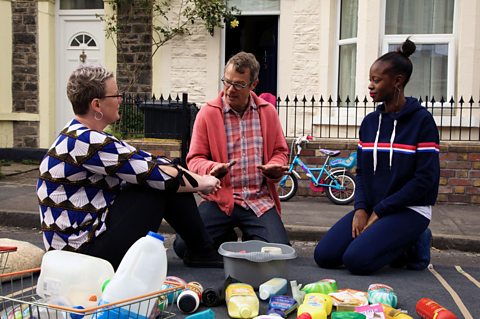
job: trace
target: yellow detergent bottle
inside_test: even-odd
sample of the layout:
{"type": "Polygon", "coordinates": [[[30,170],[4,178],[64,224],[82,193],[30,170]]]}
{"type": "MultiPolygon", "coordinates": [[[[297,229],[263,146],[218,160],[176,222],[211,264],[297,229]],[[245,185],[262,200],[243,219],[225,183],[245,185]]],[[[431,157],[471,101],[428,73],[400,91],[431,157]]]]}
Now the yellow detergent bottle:
{"type": "Polygon", "coordinates": [[[413,319],[413,317],[412,317],[398,309],[396,309],[387,305],[383,304],[381,304],[383,308],[386,319],[413,319]]]}
{"type": "Polygon", "coordinates": [[[332,303],[331,298],[329,305],[328,302],[327,295],[322,294],[318,293],[309,293],[305,295],[303,303],[299,307],[297,313],[298,318],[304,313],[308,313],[312,319],[327,319],[327,313],[328,309],[332,310],[332,303]]]}
{"type": "Polygon", "coordinates": [[[242,283],[233,283],[228,285],[225,292],[225,297],[228,311],[228,315],[232,318],[252,318],[258,316],[259,312],[259,301],[252,286],[248,284],[242,283]]]}

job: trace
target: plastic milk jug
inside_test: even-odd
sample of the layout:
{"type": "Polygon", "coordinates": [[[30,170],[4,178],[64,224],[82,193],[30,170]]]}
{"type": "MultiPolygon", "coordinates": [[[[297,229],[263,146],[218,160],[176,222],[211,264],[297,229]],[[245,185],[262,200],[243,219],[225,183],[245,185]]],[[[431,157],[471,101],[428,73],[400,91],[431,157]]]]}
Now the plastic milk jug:
{"type": "MultiPolygon", "coordinates": [[[[129,298],[136,297],[161,290],[167,271],[167,259],[163,236],[153,232],[149,232],[146,236],[139,239],[127,251],[114,275],[104,290],[99,303],[101,305],[129,298]]],[[[136,302],[121,308],[112,309],[108,311],[98,312],[98,318],[108,318],[125,319],[129,318],[144,319],[148,317],[156,302],[152,300],[147,300],[140,302],[136,302]]]]}
{"type": "Polygon", "coordinates": [[[43,298],[60,297],[64,297],[69,300],[71,306],[82,306],[87,308],[96,306],[102,293],[102,287],[103,283],[114,275],[114,270],[111,264],[106,260],[83,254],[68,251],[58,250],[53,250],[45,253],[42,259],[41,270],[38,280],[36,290],[37,294],[43,298]]]}
{"type": "Polygon", "coordinates": [[[259,286],[259,293],[260,299],[265,300],[266,300],[272,296],[286,294],[287,292],[287,280],[283,278],[272,278],[259,286]]]}
{"type": "Polygon", "coordinates": [[[228,312],[228,315],[232,318],[252,318],[259,315],[259,301],[256,295],[252,286],[248,284],[240,283],[233,283],[227,286],[225,294],[228,312]]]}

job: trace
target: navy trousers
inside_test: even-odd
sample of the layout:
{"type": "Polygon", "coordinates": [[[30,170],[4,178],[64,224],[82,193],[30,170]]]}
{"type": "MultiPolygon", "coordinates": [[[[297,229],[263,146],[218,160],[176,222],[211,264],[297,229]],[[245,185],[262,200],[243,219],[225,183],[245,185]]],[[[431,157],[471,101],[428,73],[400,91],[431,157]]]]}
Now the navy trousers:
{"type": "Polygon", "coordinates": [[[355,211],[351,211],[337,222],[318,243],[315,249],[314,258],[317,264],[323,268],[336,268],[343,265],[351,272],[355,274],[364,275],[370,274],[392,263],[406,251],[411,246],[415,243],[417,239],[428,226],[430,221],[426,218],[415,211],[406,208],[394,214],[382,217],[356,238],[352,238],[352,222],[355,211]]]}

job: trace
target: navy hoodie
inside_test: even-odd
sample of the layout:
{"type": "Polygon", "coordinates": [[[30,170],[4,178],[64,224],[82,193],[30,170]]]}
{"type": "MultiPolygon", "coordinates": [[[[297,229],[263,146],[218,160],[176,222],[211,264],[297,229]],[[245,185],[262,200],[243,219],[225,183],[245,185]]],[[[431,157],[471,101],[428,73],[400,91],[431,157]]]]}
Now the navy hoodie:
{"type": "Polygon", "coordinates": [[[439,157],[439,135],[437,127],[431,113],[425,108],[420,105],[417,99],[407,96],[405,106],[398,113],[386,113],[384,104],[380,104],[375,111],[367,115],[362,122],[359,133],[355,203],[354,210],[364,208],[370,215],[373,211],[380,217],[395,213],[408,206],[421,206],[434,205],[438,194],[440,172],[439,157]]]}

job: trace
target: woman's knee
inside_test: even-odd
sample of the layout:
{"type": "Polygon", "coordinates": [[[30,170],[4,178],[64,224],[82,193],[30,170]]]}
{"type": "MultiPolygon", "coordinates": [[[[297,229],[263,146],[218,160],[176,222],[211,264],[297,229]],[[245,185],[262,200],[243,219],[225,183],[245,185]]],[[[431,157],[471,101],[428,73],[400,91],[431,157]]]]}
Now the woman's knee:
{"type": "Polygon", "coordinates": [[[365,252],[360,250],[349,249],[344,253],[343,258],[343,264],[352,274],[361,275],[367,275],[373,272],[372,266],[374,263],[365,252]]]}
{"type": "Polygon", "coordinates": [[[322,268],[335,268],[341,266],[341,254],[337,251],[332,250],[334,249],[329,249],[323,245],[321,241],[317,244],[317,245],[314,251],[314,259],[318,266],[322,268]]]}

